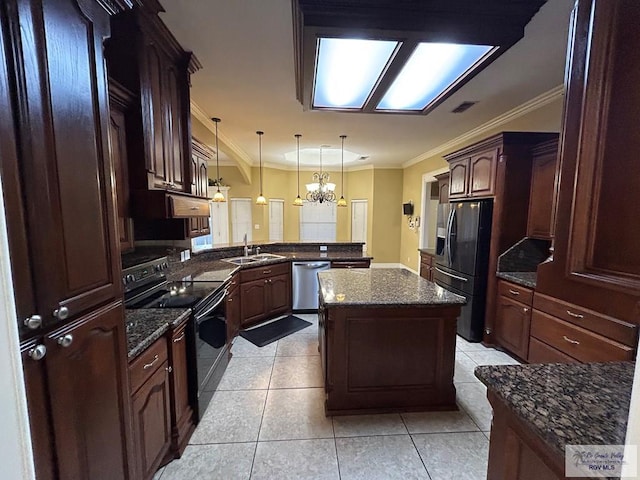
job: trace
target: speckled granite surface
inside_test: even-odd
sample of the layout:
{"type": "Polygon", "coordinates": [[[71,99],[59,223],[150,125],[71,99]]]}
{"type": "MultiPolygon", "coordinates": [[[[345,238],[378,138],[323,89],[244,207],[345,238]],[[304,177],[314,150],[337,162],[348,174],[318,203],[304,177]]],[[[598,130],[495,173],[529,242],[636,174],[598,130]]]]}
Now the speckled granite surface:
{"type": "Polygon", "coordinates": [[[498,257],[498,261],[497,270],[505,272],[528,272],[535,271],[538,265],[546,259],[549,255],[550,241],[525,237],[498,257]]]}
{"type": "Polygon", "coordinates": [[[465,304],[465,299],[438,286],[405,269],[399,268],[375,268],[371,269],[335,269],[318,272],[321,293],[320,298],[325,305],[340,306],[366,305],[371,306],[392,306],[396,307],[409,306],[460,305],[465,304]]]}
{"type": "Polygon", "coordinates": [[[125,310],[125,319],[128,348],[128,357],[130,361],[140,354],[167,331],[169,327],[177,325],[190,315],[191,309],[135,309],[133,310],[125,310]]]}
{"type": "Polygon", "coordinates": [[[537,272],[497,272],[496,275],[499,278],[530,288],[534,289],[536,288],[537,272]]]}
{"type": "MultiPolygon", "coordinates": [[[[189,277],[200,281],[217,278],[219,274],[224,276],[219,280],[222,280],[240,269],[256,267],[292,261],[348,260],[354,260],[371,259],[372,257],[364,256],[360,253],[346,252],[319,252],[278,252],[277,255],[284,257],[271,259],[250,263],[245,265],[237,266],[219,259],[220,258],[211,258],[204,254],[194,256],[189,260],[185,262],[172,263],[166,278],[170,281],[179,281],[189,277]]],[[[260,253],[273,253],[265,249],[260,253]]],[[[242,256],[241,255],[231,255],[229,258],[236,256],[242,256]]]]}
{"type": "Polygon", "coordinates": [[[475,368],[475,375],[494,392],[549,445],[563,456],[565,444],[601,445],[606,444],[624,444],[635,364],[631,362],[611,362],[584,364],[540,364],[497,366],[483,366],[475,368]]]}

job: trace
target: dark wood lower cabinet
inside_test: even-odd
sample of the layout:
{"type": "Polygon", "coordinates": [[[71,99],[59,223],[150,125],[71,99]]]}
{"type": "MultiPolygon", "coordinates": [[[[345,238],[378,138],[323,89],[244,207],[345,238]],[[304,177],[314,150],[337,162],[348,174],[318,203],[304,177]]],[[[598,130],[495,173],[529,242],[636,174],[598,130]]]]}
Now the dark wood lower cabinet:
{"type": "Polygon", "coordinates": [[[527,359],[528,355],[531,318],[531,307],[503,296],[499,296],[497,303],[495,324],[494,326],[496,339],[500,345],[516,355],[522,359],[527,359]]]}
{"type": "MultiPolygon", "coordinates": [[[[127,379],[127,351],[122,303],[118,302],[102,308],[48,335],[44,342],[47,352],[44,362],[46,369],[58,472],[58,479],[78,479],[105,480],[130,478],[132,444],[130,442],[130,408],[126,399],[130,397],[127,379]]],[[[34,392],[33,378],[29,378],[31,367],[28,359],[25,371],[27,375],[26,382],[34,392]]],[[[33,404],[35,399],[29,397],[29,402],[33,404]]]]}
{"type": "Polygon", "coordinates": [[[134,395],[132,400],[133,410],[135,443],[137,462],[137,479],[151,479],[161,464],[171,445],[171,425],[170,386],[168,368],[168,362],[164,361],[155,372],[140,388],[134,395]]]}
{"type": "Polygon", "coordinates": [[[173,330],[169,338],[169,349],[171,397],[172,424],[171,449],[178,457],[182,455],[188,440],[195,427],[192,408],[189,400],[187,334],[189,320],[173,330]]]}
{"type": "Polygon", "coordinates": [[[489,459],[487,480],[557,480],[564,479],[564,457],[554,452],[528,427],[510,411],[503,401],[490,391],[488,391],[488,398],[493,409],[493,417],[489,450],[489,459]]]}
{"type": "Polygon", "coordinates": [[[241,281],[239,291],[241,304],[240,309],[240,325],[244,327],[283,313],[291,311],[291,275],[289,263],[247,269],[242,271],[240,277],[241,281]]]}
{"type": "Polygon", "coordinates": [[[231,281],[236,283],[230,287],[226,300],[226,309],[225,314],[227,322],[227,338],[229,342],[238,335],[240,328],[241,320],[240,307],[240,286],[237,284],[238,280],[236,279],[231,281]]]}

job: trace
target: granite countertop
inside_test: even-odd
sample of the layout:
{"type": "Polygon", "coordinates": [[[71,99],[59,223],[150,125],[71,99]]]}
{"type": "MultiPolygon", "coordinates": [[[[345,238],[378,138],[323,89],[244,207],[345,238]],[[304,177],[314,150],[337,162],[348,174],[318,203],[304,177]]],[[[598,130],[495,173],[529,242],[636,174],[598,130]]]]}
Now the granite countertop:
{"type": "MultiPolygon", "coordinates": [[[[274,258],[246,264],[244,265],[237,265],[218,259],[209,259],[200,255],[192,257],[192,259],[185,262],[171,264],[171,268],[167,276],[168,281],[180,281],[189,277],[198,281],[221,281],[238,271],[244,269],[293,261],[306,261],[337,260],[347,261],[352,260],[371,260],[373,257],[362,255],[362,254],[346,252],[279,252],[274,254],[284,258],[274,258]]],[[[272,253],[264,251],[260,253],[272,253]]]]}
{"type": "Polygon", "coordinates": [[[319,272],[320,294],[321,301],[324,305],[339,306],[352,306],[356,305],[377,306],[423,306],[462,305],[466,302],[464,298],[448,291],[403,268],[374,268],[370,269],[335,269],[319,272]]]}
{"type": "Polygon", "coordinates": [[[610,362],[585,364],[540,364],[497,366],[483,366],[475,368],[475,375],[491,390],[497,394],[517,416],[523,420],[557,453],[563,456],[565,444],[591,445],[624,444],[635,364],[631,362],[610,362]]]}
{"type": "Polygon", "coordinates": [[[141,309],[125,310],[125,319],[128,348],[128,359],[131,361],[165,333],[172,326],[176,326],[191,314],[191,309],[141,309]]]}
{"type": "Polygon", "coordinates": [[[520,285],[530,288],[535,289],[536,287],[537,276],[537,272],[497,272],[496,275],[497,277],[511,282],[520,285]]]}

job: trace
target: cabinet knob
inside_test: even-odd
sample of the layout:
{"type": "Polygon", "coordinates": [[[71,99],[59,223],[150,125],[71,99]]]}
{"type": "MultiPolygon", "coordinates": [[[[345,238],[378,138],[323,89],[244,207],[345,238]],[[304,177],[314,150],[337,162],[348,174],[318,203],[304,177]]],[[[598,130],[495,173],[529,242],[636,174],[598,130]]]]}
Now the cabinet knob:
{"type": "Polygon", "coordinates": [[[71,334],[67,334],[63,336],[58,338],[57,341],[58,345],[59,345],[66,348],[70,346],[73,342],[73,335],[71,334]]]}
{"type": "Polygon", "coordinates": [[[266,285],[268,282],[268,280],[265,279],[264,282],[266,285]]]}
{"type": "Polygon", "coordinates": [[[524,314],[525,312],[526,314],[529,310],[529,308],[525,307],[523,309],[524,314]]]}
{"type": "Polygon", "coordinates": [[[233,298],[229,298],[228,301],[228,302],[232,302],[233,300],[233,298]]]}
{"type": "Polygon", "coordinates": [[[28,328],[32,330],[39,329],[42,325],[42,317],[39,315],[33,315],[24,320],[24,325],[28,328]]]}
{"type": "Polygon", "coordinates": [[[53,315],[54,317],[59,319],[61,320],[65,320],[69,315],[69,309],[65,306],[63,306],[59,308],[55,310],[54,309],[53,315]]]}
{"type": "Polygon", "coordinates": [[[47,350],[45,345],[41,344],[39,344],[33,348],[28,351],[28,356],[32,359],[38,361],[44,358],[47,350]]]}
{"type": "Polygon", "coordinates": [[[167,368],[166,366],[166,370],[168,373],[172,373],[173,369],[172,370],[172,366],[168,366],[167,368]]]}

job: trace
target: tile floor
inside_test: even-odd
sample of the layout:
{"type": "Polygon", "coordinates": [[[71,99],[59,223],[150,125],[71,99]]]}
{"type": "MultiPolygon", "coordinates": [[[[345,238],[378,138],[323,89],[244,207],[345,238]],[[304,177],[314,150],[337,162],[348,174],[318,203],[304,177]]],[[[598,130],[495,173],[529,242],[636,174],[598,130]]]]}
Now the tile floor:
{"type": "Polygon", "coordinates": [[[156,474],[155,480],[232,480],[341,479],[386,480],[390,479],[471,480],[486,478],[489,433],[492,415],[485,388],[472,373],[477,365],[518,363],[507,354],[457,338],[455,380],[460,411],[329,417],[324,416],[321,366],[317,346],[317,315],[298,315],[314,325],[260,349],[239,336],[231,349],[234,355],[209,407],[181,459],[172,462],[156,474]]]}

